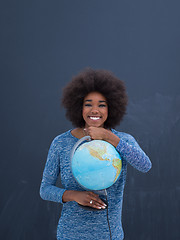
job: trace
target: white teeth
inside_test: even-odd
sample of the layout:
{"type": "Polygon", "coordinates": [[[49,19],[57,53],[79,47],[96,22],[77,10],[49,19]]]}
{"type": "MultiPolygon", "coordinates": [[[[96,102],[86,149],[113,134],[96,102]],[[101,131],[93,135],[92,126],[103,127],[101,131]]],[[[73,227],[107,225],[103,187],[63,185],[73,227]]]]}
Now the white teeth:
{"type": "Polygon", "coordinates": [[[101,118],[99,117],[90,117],[90,119],[95,120],[99,120],[101,118]]]}

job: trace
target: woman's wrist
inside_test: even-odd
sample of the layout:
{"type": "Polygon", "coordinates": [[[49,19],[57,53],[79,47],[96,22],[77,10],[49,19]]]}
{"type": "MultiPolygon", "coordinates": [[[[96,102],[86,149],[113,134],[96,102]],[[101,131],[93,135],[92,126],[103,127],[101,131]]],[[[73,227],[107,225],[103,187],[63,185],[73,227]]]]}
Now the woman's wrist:
{"type": "Polygon", "coordinates": [[[75,193],[77,191],[73,190],[67,190],[63,193],[62,200],[63,203],[71,201],[75,201],[75,197],[74,199],[75,193]]]}
{"type": "Polygon", "coordinates": [[[112,131],[106,129],[105,135],[104,136],[104,140],[108,142],[114,146],[116,148],[120,140],[120,138],[116,135],[113,133],[112,132],[112,131]]]}

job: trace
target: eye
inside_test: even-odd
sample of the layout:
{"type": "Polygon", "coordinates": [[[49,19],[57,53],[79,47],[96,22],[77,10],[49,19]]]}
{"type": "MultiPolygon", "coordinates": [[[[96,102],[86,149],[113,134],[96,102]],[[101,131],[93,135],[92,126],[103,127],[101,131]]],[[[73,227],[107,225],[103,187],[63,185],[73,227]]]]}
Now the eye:
{"type": "Polygon", "coordinates": [[[87,103],[85,104],[84,105],[84,106],[89,107],[92,105],[88,103],[87,103]]]}
{"type": "Polygon", "coordinates": [[[106,107],[106,105],[104,104],[100,104],[99,107],[106,107]]]}

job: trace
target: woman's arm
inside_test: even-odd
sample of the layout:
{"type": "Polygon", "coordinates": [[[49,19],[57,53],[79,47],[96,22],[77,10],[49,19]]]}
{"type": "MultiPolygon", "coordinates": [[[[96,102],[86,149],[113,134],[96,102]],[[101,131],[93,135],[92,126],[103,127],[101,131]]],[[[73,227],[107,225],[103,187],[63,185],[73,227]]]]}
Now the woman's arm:
{"type": "Polygon", "coordinates": [[[40,188],[40,195],[43,200],[45,200],[63,203],[62,200],[63,193],[67,190],[65,189],[57,187],[56,188],[56,184],[59,174],[60,170],[59,161],[59,150],[57,146],[57,139],[55,138],[52,143],[49,150],[47,159],[43,174],[42,180],[40,188]]]}
{"type": "Polygon", "coordinates": [[[92,127],[88,127],[90,128],[85,129],[87,135],[88,135],[93,139],[105,140],[106,141],[112,144],[120,154],[122,158],[138,170],[142,172],[147,172],[151,169],[152,165],[152,164],[149,158],[145,153],[140,147],[136,141],[131,135],[127,134],[122,138],[115,134],[111,131],[103,128],[92,127]]]}
{"type": "Polygon", "coordinates": [[[106,141],[113,145],[114,147],[118,147],[117,146],[120,140],[120,138],[109,130],[104,128],[98,127],[89,127],[85,129],[84,130],[86,134],[87,135],[91,137],[91,139],[102,140],[106,141]]]}
{"type": "Polygon", "coordinates": [[[120,154],[122,158],[123,158],[130,164],[135,168],[140,171],[146,173],[144,172],[148,172],[151,169],[152,165],[152,164],[149,158],[146,154],[140,147],[136,141],[131,135],[127,134],[126,135],[125,139],[121,138],[116,148],[117,150],[120,154]]]}
{"type": "Polygon", "coordinates": [[[65,191],[62,197],[62,200],[64,203],[70,201],[75,201],[81,205],[86,206],[87,206],[99,209],[103,208],[103,210],[106,206],[106,204],[100,199],[98,195],[93,192],[89,191],[82,191],[69,190],[65,191]]]}

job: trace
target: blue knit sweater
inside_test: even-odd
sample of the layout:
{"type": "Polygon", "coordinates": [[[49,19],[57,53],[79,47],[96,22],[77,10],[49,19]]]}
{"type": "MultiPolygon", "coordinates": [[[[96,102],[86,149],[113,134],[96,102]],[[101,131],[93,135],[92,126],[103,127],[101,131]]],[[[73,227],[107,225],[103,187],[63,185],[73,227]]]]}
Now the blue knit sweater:
{"type": "MultiPolygon", "coordinates": [[[[110,239],[109,230],[107,220],[107,214],[106,210],[100,211],[87,211],[79,207],[77,203],[73,201],[64,203],[62,201],[62,196],[65,190],[76,190],[85,191],[78,184],[72,175],[70,163],[70,154],[73,147],[78,140],[78,139],[71,135],[71,130],[70,130],[56,137],[53,141],[50,147],[44,171],[40,189],[40,195],[42,199],[57,202],[63,204],[62,209],[61,216],[58,223],[57,232],[57,240],[106,240],[110,239]],[[60,174],[61,180],[62,188],[56,187],[56,181],[60,174]]],[[[135,140],[131,135],[113,130],[111,131],[121,139],[116,149],[120,154],[122,159],[122,170],[119,179],[111,187],[107,189],[109,221],[112,235],[112,240],[122,240],[124,236],[121,220],[123,196],[123,193],[126,179],[127,163],[128,163],[141,172],[147,172],[151,167],[151,162],[148,157],[139,146],[135,140]]]]}

